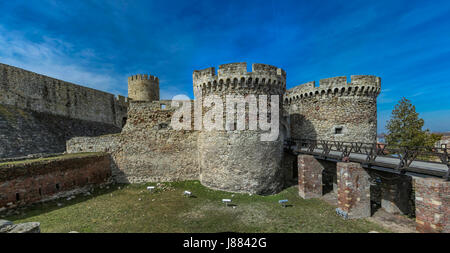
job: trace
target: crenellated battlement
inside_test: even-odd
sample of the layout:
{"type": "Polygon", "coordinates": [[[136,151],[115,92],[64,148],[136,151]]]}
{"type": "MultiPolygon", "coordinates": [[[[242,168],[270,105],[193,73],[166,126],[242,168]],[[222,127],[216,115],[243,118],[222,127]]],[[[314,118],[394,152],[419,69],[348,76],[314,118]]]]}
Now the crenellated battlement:
{"type": "Polygon", "coordinates": [[[247,63],[243,62],[244,63],[232,63],[220,65],[217,74],[214,67],[207,68],[202,70],[195,70],[193,73],[193,78],[194,94],[197,94],[200,89],[203,94],[228,92],[232,91],[236,92],[240,90],[245,90],[248,94],[250,90],[258,91],[262,91],[273,94],[284,94],[286,87],[286,72],[282,69],[271,65],[263,64],[252,64],[252,72],[247,72],[247,63]]]}
{"type": "Polygon", "coordinates": [[[159,81],[158,77],[152,75],[144,74],[140,74],[136,75],[128,77],[128,96],[130,100],[137,101],[152,101],[159,100],[159,81]]]}
{"type": "Polygon", "coordinates": [[[347,83],[347,77],[343,76],[321,79],[319,82],[319,86],[315,87],[315,81],[310,82],[296,86],[286,91],[284,98],[284,102],[288,104],[299,99],[305,99],[317,96],[364,96],[377,97],[381,90],[381,78],[371,75],[351,75],[351,83],[347,83]]]}
{"type": "Polygon", "coordinates": [[[158,77],[152,75],[142,74],[137,74],[139,75],[135,75],[128,77],[128,81],[137,81],[148,80],[154,82],[159,82],[158,77]]]}

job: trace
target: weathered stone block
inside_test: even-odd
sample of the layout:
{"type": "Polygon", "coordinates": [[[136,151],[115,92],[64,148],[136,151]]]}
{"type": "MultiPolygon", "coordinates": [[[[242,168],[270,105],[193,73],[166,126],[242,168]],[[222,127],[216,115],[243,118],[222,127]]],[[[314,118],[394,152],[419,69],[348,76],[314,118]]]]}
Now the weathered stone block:
{"type": "Polygon", "coordinates": [[[0,220],[0,233],[40,233],[40,223],[38,222],[30,222],[18,224],[13,224],[12,222],[4,220],[0,220]]]}
{"type": "Polygon", "coordinates": [[[28,223],[23,223],[15,225],[13,225],[11,230],[8,231],[8,233],[40,233],[40,223],[38,222],[26,222],[28,223]]]}

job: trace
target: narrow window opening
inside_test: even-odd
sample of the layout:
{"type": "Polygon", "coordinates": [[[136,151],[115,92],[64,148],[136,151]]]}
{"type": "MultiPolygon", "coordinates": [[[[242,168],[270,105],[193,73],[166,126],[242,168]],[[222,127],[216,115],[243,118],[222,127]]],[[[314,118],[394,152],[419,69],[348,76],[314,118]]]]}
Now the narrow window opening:
{"type": "Polygon", "coordinates": [[[42,196],[42,189],[40,187],[39,189],[38,192],[39,190],[39,195],[42,196]]]}
{"type": "Polygon", "coordinates": [[[56,190],[59,190],[60,188],[60,186],[57,182],[56,186],[56,190]]]}
{"type": "Polygon", "coordinates": [[[16,201],[19,201],[20,199],[20,194],[18,193],[16,193],[16,201]]]}
{"type": "Polygon", "coordinates": [[[343,128],[341,127],[336,127],[335,130],[335,134],[342,134],[343,130],[343,128]]]}

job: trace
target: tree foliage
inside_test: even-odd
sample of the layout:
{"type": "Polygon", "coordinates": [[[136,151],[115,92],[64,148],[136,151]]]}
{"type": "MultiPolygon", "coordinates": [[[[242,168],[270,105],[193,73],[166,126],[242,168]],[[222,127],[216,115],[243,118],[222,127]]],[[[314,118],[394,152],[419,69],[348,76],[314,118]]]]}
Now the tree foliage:
{"type": "Polygon", "coordinates": [[[441,139],[442,135],[431,133],[428,129],[422,130],[424,123],[423,119],[419,118],[419,114],[416,112],[415,107],[411,102],[411,101],[403,97],[395,107],[392,113],[391,118],[388,122],[386,127],[388,131],[386,137],[386,141],[389,145],[396,146],[406,146],[410,147],[417,146],[423,146],[432,147],[436,141],[441,139]]]}

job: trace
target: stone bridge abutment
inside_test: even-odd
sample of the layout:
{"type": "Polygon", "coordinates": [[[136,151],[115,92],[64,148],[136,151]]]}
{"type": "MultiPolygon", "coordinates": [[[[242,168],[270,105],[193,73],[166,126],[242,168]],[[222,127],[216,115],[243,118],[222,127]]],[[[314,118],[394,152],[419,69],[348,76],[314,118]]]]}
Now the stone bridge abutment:
{"type": "Polygon", "coordinates": [[[300,154],[297,159],[298,163],[298,182],[299,196],[305,199],[318,198],[331,191],[337,195],[337,204],[336,213],[346,219],[369,218],[376,208],[382,207],[387,213],[408,215],[416,218],[416,231],[421,232],[450,232],[449,218],[450,214],[450,182],[437,178],[423,178],[372,170],[363,167],[361,163],[349,162],[335,162],[323,160],[310,155],[300,154]]]}

